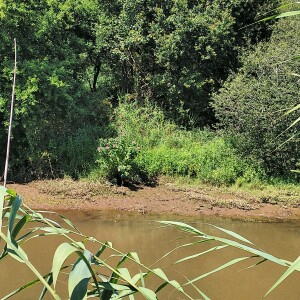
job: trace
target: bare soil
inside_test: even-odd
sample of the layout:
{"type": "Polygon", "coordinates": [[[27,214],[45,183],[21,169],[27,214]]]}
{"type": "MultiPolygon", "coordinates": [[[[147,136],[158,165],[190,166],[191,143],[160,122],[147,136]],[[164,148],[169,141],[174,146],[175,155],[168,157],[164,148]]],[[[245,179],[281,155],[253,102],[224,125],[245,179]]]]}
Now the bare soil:
{"type": "Polygon", "coordinates": [[[58,211],[86,210],[112,210],[132,212],[137,212],[141,214],[162,214],[186,216],[219,216],[233,218],[252,220],[285,220],[300,219],[300,210],[298,202],[291,206],[276,203],[272,205],[272,201],[266,201],[264,197],[258,197],[242,191],[227,191],[219,187],[207,186],[203,186],[195,188],[179,186],[173,183],[163,182],[154,187],[143,186],[125,187],[117,187],[106,184],[95,183],[80,181],[73,181],[68,180],[38,181],[23,185],[19,184],[11,184],[7,186],[13,189],[22,196],[24,203],[34,209],[58,211]]]}

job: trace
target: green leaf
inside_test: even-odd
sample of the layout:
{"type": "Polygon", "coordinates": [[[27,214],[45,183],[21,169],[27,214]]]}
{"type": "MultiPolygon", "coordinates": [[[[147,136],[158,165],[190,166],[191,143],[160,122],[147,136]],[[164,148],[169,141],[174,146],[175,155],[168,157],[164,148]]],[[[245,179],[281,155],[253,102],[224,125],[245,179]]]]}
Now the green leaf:
{"type": "MultiPolygon", "coordinates": [[[[86,298],[88,283],[91,277],[92,276],[89,268],[86,262],[81,258],[79,258],[75,263],[69,275],[68,287],[69,295],[71,300],[77,300],[86,299],[86,298]]],[[[89,264],[91,263],[92,256],[93,256],[91,252],[85,249],[83,254],[89,264]]]]}
{"type": "Polygon", "coordinates": [[[205,243],[213,240],[211,237],[210,239],[206,239],[191,243],[184,244],[176,247],[172,249],[172,250],[168,252],[155,262],[155,264],[157,263],[175,251],[182,248],[196,245],[203,243],[205,243]]]}
{"type": "Polygon", "coordinates": [[[157,221],[162,224],[175,226],[184,231],[191,232],[189,233],[199,234],[197,235],[202,236],[204,233],[193,227],[187,224],[181,222],[171,221],[157,221]]]}
{"type": "Polygon", "coordinates": [[[149,272],[145,273],[141,272],[139,273],[134,276],[133,275],[132,282],[135,284],[139,283],[138,282],[138,281],[143,280],[145,279],[143,278],[149,274],[149,272]]]}
{"type": "Polygon", "coordinates": [[[285,261],[265,252],[239,243],[235,241],[230,240],[217,237],[214,237],[215,240],[234,247],[241,249],[245,251],[261,257],[280,265],[284,266],[288,266],[288,262],[285,261]]]}
{"type": "Polygon", "coordinates": [[[202,252],[194,254],[195,255],[188,256],[176,261],[175,264],[180,263],[184,261],[198,257],[202,255],[213,251],[220,250],[226,247],[228,247],[228,245],[220,245],[222,246],[218,246],[214,247],[202,252]]]}
{"type": "MultiPolygon", "coordinates": [[[[46,279],[48,284],[49,284],[50,287],[53,282],[53,277],[52,273],[49,273],[47,277],[44,279],[46,279]]],[[[45,294],[46,296],[47,291],[48,291],[46,287],[44,286],[40,296],[39,299],[40,300],[44,299],[45,294]]]]}
{"type": "Polygon", "coordinates": [[[10,233],[12,234],[14,222],[17,214],[22,203],[21,197],[18,195],[13,199],[12,206],[10,211],[8,227],[10,233]]]}
{"type": "Polygon", "coordinates": [[[41,227],[37,229],[40,229],[38,230],[44,231],[49,233],[58,234],[67,234],[73,232],[67,229],[54,227],[41,227]]]}
{"type": "Polygon", "coordinates": [[[11,256],[16,260],[22,263],[24,263],[26,259],[27,261],[28,259],[27,255],[23,250],[20,246],[19,246],[15,240],[11,238],[10,233],[9,231],[6,238],[10,241],[8,243],[7,241],[6,249],[7,253],[11,256]],[[17,251],[15,250],[16,248],[17,250],[17,251]],[[13,245],[14,247],[11,246],[13,245]],[[24,259],[25,257],[25,260],[24,259]]]}
{"type": "Polygon", "coordinates": [[[59,216],[64,220],[64,222],[74,229],[79,233],[80,233],[79,229],[68,219],[62,215],[59,216]]]}
{"type": "Polygon", "coordinates": [[[73,253],[79,250],[77,248],[71,244],[67,243],[62,243],[56,250],[53,258],[52,267],[53,280],[54,288],[56,285],[58,276],[63,264],[68,257],[73,253]]]}
{"type": "Polygon", "coordinates": [[[139,287],[139,290],[144,297],[149,300],[157,300],[156,294],[151,290],[147,288],[143,287],[139,287]]]}
{"type": "Polygon", "coordinates": [[[13,189],[11,189],[7,188],[6,191],[10,196],[15,197],[17,196],[16,190],[15,192],[13,189]]]}
{"type": "Polygon", "coordinates": [[[99,286],[104,288],[105,289],[112,291],[116,291],[131,290],[131,288],[127,285],[116,284],[108,282],[98,282],[98,284],[99,286]]]}
{"type": "Polygon", "coordinates": [[[11,235],[15,240],[16,238],[16,237],[23,227],[31,220],[31,216],[27,214],[21,218],[14,228],[11,235]]]}
{"type": "Polygon", "coordinates": [[[280,18],[295,16],[300,14],[300,10],[293,10],[295,11],[290,11],[282,13],[276,16],[277,19],[280,18]]]}
{"type": "Polygon", "coordinates": [[[234,232],[220,227],[210,224],[209,225],[211,226],[218,229],[219,230],[224,232],[233,237],[242,241],[253,245],[253,243],[247,239],[240,235],[234,232]]]}
{"type": "Polygon", "coordinates": [[[193,280],[189,280],[185,285],[193,283],[210,275],[228,267],[234,264],[239,263],[239,262],[250,258],[251,257],[243,257],[235,259],[234,259],[228,262],[213,270],[195,278],[193,280]]]}
{"type": "MultiPolygon", "coordinates": [[[[28,259],[26,254],[20,246],[16,247],[10,240],[8,237],[7,237],[2,233],[0,233],[0,235],[6,242],[9,248],[12,249],[17,256],[19,261],[21,261],[25,263],[35,275],[42,283],[48,290],[54,298],[55,299],[60,300],[60,298],[56,292],[55,292],[44,278],[32,264],[28,259]]],[[[16,258],[15,256],[12,257],[16,258]]]]}
{"type": "Polygon", "coordinates": [[[128,269],[126,268],[119,268],[118,271],[122,277],[124,279],[129,282],[131,281],[131,277],[128,269]]]}
{"type": "Polygon", "coordinates": [[[104,252],[106,248],[110,248],[112,247],[112,243],[107,241],[107,243],[106,241],[104,245],[102,245],[102,246],[97,252],[95,255],[97,257],[98,257],[104,252]]]}
{"type": "Polygon", "coordinates": [[[298,272],[300,268],[300,255],[291,265],[283,274],[275,283],[264,296],[263,298],[264,298],[272,291],[281,283],[292,273],[297,270],[298,272]]]}
{"type": "Polygon", "coordinates": [[[283,18],[288,17],[295,16],[300,14],[300,10],[293,10],[295,11],[290,11],[274,15],[273,15],[269,17],[264,18],[258,21],[261,22],[267,21],[269,20],[283,18]]]}
{"type": "Polygon", "coordinates": [[[162,284],[162,285],[157,288],[156,293],[166,286],[168,284],[169,284],[175,288],[177,290],[181,292],[183,292],[183,290],[181,286],[177,281],[173,280],[170,281],[164,272],[159,268],[155,268],[157,269],[153,269],[151,272],[166,282],[162,284]]]}

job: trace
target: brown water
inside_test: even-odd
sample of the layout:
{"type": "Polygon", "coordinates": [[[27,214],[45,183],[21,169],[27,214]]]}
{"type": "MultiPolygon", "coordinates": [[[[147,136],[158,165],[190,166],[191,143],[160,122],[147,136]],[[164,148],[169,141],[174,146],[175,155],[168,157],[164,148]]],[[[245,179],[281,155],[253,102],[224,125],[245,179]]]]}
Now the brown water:
{"type": "MultiPolygon", "coordinates": [[[[70,215],[66,214],[80,229],[83,233],[97,238],[102,241],[110,240],[115,247],[123,252],[136,251],[144,264],[149,266],[166,253],[177,246],[187,242],[187,235],[172,228],[160,228],[153,220],[164,219],[179,220],[190,224],[202,230],[213,234],[219,233],[207,225],[208,222],[234,231],[248,238],[256,245],[266,251],[278,257],[294,261],[300,254],[300,223],[259,223],[236,221],[212,218],[208,219],[200,219],[130,215],[123,213],[98,214],[84,213],[73,213],[70,215]],[[186,239],[178,240],[181,236],[186,239]]],[[[232,266],[197,282],[196,285],[212,299],[220,300],[235,299],[253,300],[260,299],[286,269],[268,262],[251,269],[242,270],[258,261],[254,259],[253,260],[232,266]]],[[[209,271],[239,256],[247,256],[241,251],[227,248],[213,253],[208,254],[189,262],[175,265],[171,265],[175,260],[210,248],[207,244],[187,249],[180,249],[154,266],[164,267],[169,277],[184,282],[183,274],[191,279],[209,271]]],[[[0,277],[0,297],[2,297],[22,284],[35,278],[23,265],[7,259],[5,263],[1,262],[0,277]]],[[[38,243],[34,242],[23,246],[28,252],[33,263],[38,266],[39,271],[45,273],[50,270],[51,258],[56,248],[63,240],[52,237],[50,239],[40,238],[38,243]]],[[[300,299],[299,286],[300,274],[297,272],[291,276],[266,298],[276,300],[293,300],[300,299]]],[[[23,292],[12,299],[38,299],[40,286],[23,292]]],[[[185,297],[171,294],[169,289],[158,299],[186,299],[185,297]]],[[[66,278],[60,276],[60,286],[66,289],[66,278]]],[[[194,299],[201,299],[193,290],[188,290],[192,295],[194,299]]],[[[96,245],[92,246],[92,250],[96,251],[96,245]]],[[[65,294],[62,299],[68,299],[65,294]]]]}

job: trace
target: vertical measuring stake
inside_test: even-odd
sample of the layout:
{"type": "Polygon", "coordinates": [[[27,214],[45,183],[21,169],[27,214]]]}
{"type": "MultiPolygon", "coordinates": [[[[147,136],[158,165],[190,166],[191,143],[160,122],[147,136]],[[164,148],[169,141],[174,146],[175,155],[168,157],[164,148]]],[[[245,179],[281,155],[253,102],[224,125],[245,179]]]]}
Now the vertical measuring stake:
{"type": "Polygon", "coordinates": [[[9,159],[10,145],[11,136],[12,126],[13,111],[14,105],[15,86],[16,80],[17,60],[17,58],[16,39],[15,37],[14,42],[14,59],[15,57],[14,64],[14,69],[13,82],[12,91],[11,104],[10,117],[8,133],[7,142],[6,158],[5,162],[4,179],[4,187],[6,187],[7,178],[8,168],[9,159]]]}

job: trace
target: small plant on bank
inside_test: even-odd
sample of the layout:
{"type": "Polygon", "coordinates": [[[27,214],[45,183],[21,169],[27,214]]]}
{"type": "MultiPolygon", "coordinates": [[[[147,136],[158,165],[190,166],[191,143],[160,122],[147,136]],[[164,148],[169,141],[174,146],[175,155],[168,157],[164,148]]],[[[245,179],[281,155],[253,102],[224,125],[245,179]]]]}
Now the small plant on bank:
{"type": "Polygon", "coordinates": [[[125,134],[120,134],[122,135],[115,138],[100,139],[100,145],[97,149],[98,153],[98,158],[96,161],[100,168],[110,181],[115,184],[122,185],[126,182],[132,182],[139,181],[138,169],[134,161],[140,150],[140,148],[135,141],[128,141],[125,136],[125,134]]]}

